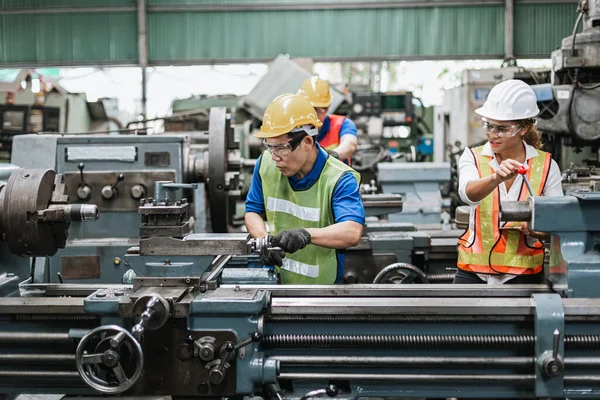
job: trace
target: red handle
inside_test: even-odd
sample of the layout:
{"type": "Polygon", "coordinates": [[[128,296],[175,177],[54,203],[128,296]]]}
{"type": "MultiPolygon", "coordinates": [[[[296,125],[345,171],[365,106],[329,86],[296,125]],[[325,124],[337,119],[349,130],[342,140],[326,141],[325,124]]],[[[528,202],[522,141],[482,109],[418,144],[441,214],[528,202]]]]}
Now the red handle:
{"type": "Polygon", "coordinates": [[[518,174],[522,175],[526,174],[527,170],[527,168],[523,165],[518,168],[518,174]]]}

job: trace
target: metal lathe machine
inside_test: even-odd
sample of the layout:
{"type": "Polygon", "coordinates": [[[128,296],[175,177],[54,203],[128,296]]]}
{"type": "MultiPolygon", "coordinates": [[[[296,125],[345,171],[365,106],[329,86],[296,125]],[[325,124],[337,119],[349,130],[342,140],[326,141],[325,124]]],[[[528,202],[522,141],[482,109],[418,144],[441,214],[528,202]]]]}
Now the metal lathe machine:
{"type": "Polygon", "coordinates": [[[187,203],[156,204],[149,202],[140,205],[140,239],[123,254],[123,263],[131,269],[130,284],[35,283],[35,260],[53,255],[65,243],[70,221],[93,221],[98,215],[94,204],[72,206],[65,200],[64,176],[48,170],[14,169],[0,188],[2,254],[9,251],[29,261],[27,270],[10,259],[3,260],[0,282],[0,394],[37,393],[87,396],[118,395],[161,397],[238,398],[256,396],[280,400],[318,398],[353,399],[365,397],[556,398],[598,398],[600,394],[600,255],[598,249],[600,226],[600,193],[581,193],[560,198],[531,198],[529,202],[502,204],[502,220],[527,220],[535,230],[553,233],[547,284],[486,286],[365,284],[328,286],[278,286],[275,271],[228,265],[233,256],[252,254],[270,243],[240,234],[182,234],[189,209],[187,203]]]}

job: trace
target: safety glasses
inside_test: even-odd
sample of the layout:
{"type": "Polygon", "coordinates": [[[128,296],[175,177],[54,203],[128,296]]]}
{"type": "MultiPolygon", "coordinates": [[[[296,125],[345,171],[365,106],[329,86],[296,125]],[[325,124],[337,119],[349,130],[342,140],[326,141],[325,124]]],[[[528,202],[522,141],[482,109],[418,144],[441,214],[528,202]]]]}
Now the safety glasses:
{"type": "Polygon", "coordinates": [[[306,135],[303,135],[293,139],[286,143],[277,145],[270,145],[266,143],[266,139],[263,139],[263,144],[264,148],[272,154],[278,157],[282,158],[287,156],[297,149],[300,144],[306,135]]]}
{"type": "Polygon", "coordinates": [[[522,125],[508,124],[495,124],[490,122],[486,119],[482,117],[482,126],[485,132],[488,136],[495,132],[498,137],[505,138],[510,138],[516,136],[521,129],[522,129],[522,125]]]}

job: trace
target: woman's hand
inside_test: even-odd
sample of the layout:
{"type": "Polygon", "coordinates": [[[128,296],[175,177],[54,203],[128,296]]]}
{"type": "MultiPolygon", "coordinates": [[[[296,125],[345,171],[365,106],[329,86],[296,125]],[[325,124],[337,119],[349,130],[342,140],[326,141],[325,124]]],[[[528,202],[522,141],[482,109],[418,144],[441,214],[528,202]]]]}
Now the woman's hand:
{"type": "Polygon", "coordinates": [[[510,179],[514,177],[518,174],[518,169],[523,164],[515,160],[510,159],[506,159],[501,163],[495,173],[498,184],[510,179]]]}
{"type": "Polygon", "coordinates": [[[521,232],[526,236],[528,236],[539,240],[543,240],[548,239],[549,235],[545,233],[532,230],[528,228],[528,224],[525,222],[523,222],[520,227],[514,227],[521,232]]]}

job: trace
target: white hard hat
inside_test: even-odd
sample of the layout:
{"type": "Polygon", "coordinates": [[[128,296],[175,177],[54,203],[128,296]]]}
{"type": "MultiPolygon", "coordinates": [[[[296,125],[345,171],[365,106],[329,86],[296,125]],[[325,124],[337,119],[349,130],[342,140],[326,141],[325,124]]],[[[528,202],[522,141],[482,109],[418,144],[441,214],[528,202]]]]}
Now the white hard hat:
{"type": "Polygon", "coordinates": [[[537,106],[536,96],[532,88],[527,84],[520,80],[512,80],[502,81],[492,88],[483,106],[474,111],[483,117],[495,120],[502,121],[520,120],[536,117],[540,111],[537,106]]]}

